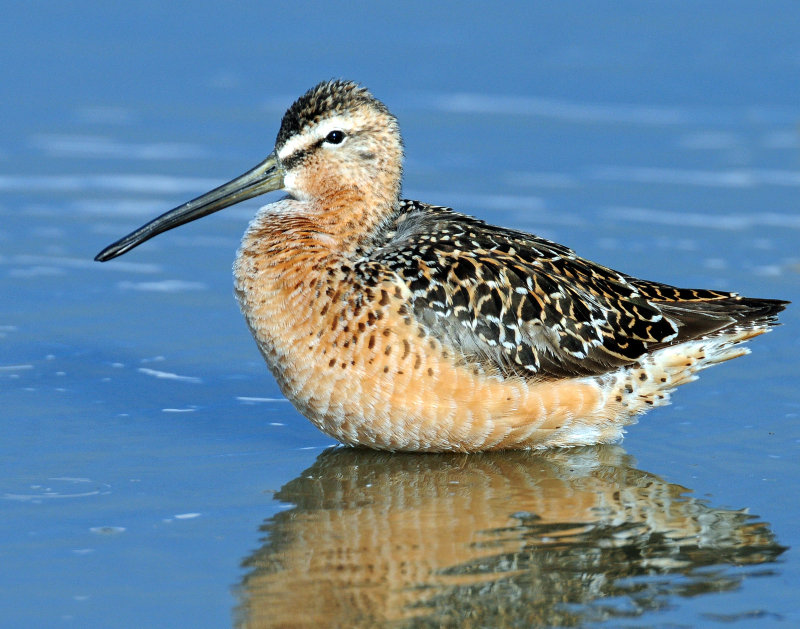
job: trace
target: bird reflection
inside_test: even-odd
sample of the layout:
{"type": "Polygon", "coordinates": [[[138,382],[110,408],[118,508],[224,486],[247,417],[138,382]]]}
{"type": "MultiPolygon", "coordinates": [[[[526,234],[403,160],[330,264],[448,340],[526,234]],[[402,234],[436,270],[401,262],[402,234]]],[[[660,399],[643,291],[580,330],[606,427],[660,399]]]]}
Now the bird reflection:
{"type": "Polygon", "coordinates": [[[735,589],[752,571],[727,568],[771,562],[784,551],[766,525],[744,511],[719,509],[689,495],[689,490],[634,468],[631,458],[618,445],[539,452],[509,452],[462,455],[391,454],[345,448],[324,451],[310,468],[286,485],[274,497],[293,506],[269,519],[262,528],[267,535],[263,546],[244,562],[247,572],[240,589],[236,624],[242,628],[345,626],[578,626],[590,621],[633,616],[663,606],[669,598],[735,589]]]}

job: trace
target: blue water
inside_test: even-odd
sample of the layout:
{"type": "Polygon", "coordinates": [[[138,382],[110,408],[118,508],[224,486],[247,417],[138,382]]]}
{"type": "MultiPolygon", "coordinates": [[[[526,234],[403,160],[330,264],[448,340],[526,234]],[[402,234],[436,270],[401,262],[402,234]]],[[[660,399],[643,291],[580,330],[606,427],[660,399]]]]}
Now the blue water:
{"type": "Polygon", "coordinates": [[[794,626],[800,623],[799,491],[800,319],[796,305],[782,315],[783,326],[751,343],[754,354],[713,369],[632,427],[622,446],[538,457],[381,457],[359,451],[322,452],[332,443],[283,400],[249,336],[232,296],[230,266],[241,232],[260,201],[254,200],[155,239],[121,259],[102,265],[91,260],[102,247],[163,211],[245,171],[270,152],[282,112],[300,93],[323,78],[344,76],[367,84],[399,116],[407,151],[405,194],[565,242],[586,257],[652,280],[800,301],[800,104],[800,4],[787,2],[619,3],[408,3],[395,7],[363,3],[338,8],[325,3],[8,3],[0,27],[0,396],[0,625],[10,627],[251,627],[278,624],[288,608],[292,625],[470,625],[591,624],[610,626],[794,626]]]}

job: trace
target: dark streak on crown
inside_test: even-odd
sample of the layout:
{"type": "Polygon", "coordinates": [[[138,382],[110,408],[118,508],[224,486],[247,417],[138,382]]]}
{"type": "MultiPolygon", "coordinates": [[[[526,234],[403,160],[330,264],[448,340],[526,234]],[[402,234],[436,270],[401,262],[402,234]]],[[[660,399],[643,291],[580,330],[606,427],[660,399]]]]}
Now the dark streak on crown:
{"type": "Polygon", "coordinates": [[[320,121],[323,117],[327,117],[348,111],[360,105],[368,105],[377,109],[390,117],[394,118],[383,103],[378,100],[365,88],[352,81],[342,80],[331,80],[319,84],[309,90],[294,102],[283,117],[276,141],[276,148],[280,149],[291,137],[299,133],[307,127],[320,121]]]}

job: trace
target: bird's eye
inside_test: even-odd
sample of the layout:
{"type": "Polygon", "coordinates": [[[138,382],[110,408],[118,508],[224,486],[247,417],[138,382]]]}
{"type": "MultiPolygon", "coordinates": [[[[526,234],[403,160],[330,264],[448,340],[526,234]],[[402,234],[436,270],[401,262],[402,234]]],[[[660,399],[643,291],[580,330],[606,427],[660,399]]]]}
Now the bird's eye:
{"type": "Polygon", "coordinates": [[[329,132],[325,138],[325,142],[332,144],[340,144],[344,140],[345,136],[344,132],[340,130],[334,130],[329,132]]]}

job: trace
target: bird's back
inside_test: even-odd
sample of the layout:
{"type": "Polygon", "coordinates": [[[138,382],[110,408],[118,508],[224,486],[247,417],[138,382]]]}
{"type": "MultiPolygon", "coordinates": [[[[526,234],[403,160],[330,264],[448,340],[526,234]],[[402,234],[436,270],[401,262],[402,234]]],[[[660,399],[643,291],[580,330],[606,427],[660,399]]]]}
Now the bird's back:
{"type": "Polygon", "coordinates": [[[410,292],[409,310],[424,328],[445,341],[457,353],[486,369],[538,379],[600,375],[632,363],[661,348],[701,338],[746,329],[767,329],[787,302],[776,300],[743,298],[734,293],[700,289],[684,289],[660,283],[638,279],[581,258],[563,245],[523,232],[497,227],[446,208],[403,200],[397,215],[365,258],[390,269],[410,292]]]}

